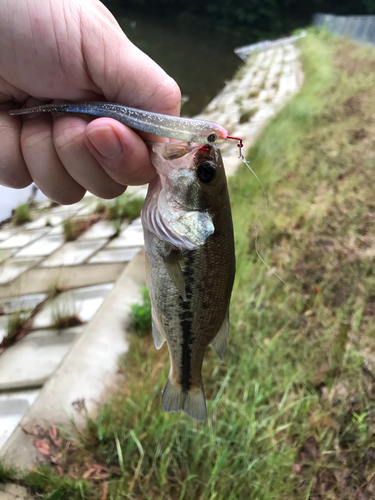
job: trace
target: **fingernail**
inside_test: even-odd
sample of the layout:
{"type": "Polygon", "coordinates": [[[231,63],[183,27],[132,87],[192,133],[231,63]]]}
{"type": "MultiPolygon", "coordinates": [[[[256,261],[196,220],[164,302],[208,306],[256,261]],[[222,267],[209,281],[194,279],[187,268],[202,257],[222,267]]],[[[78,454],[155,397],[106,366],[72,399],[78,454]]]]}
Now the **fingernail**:
{"type": "Polygon", "coordinates": [[[103,126],[87,131],[86,136],[92,145],[103,158],[110,160],[112,160],[118,157],[122,152],[122,146],[120,141],[117,135],[113,129],[109,126],[103,126]]]}

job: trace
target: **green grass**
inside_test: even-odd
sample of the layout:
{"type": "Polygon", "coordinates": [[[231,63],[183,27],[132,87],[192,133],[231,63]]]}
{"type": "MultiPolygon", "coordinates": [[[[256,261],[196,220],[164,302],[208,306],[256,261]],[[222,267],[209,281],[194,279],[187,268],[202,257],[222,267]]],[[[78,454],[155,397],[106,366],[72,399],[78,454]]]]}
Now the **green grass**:
{"type": "MultiPolygon", "coordinates": [[[[237,272],[231,307],[231,328],[224,364],[210,349],[205,359],[203,377],[208,403],[208,421],[197,426],[184,415],[166,414],[161,411],[161,395],[169,370],[166,348],[156,351],[150,337],[131,336],[129,350],[120,367],[125,373],[124,384],[93,420],[88,420],[86,432],[77,436],[60,460],[63,477],[47,478],[44,486],[32,490],[44,493],[57,480],[61,487],[77,488],[85,471],[95,462],[108,467],[108,499],[232,500],[371,499],[374,491],[375,377],[373,354],[375,346],[374,197],[375,174],[373,149],[375,102],[375,73],[368,70],[375,65],[375,50],[356,46],[345,39],[334,39],[314,31],[300,42],[306,82],[302,90],[273,120],[246,156],[261,179],[269,196],[269,205],[260,227],[258,246],[261,257],[285,280],[286,286],[262,263],[255,253],[256,228],[265,204],[262,192],[256,180],[244,165],[230,182],[236,244],[237,272]],[[364,128],[366,133],[353,133],[364,128]]],[[[94,490],[84,490],[84,499],[93,500],[101,498],[98,482],[90,481],[94,490]]]]}
{"type": "Polygon", "coordinates": [[[76,240],[89,226],[85,220],[76,219],[72,218],[64,219],[62,226],[63,230],[64,240],[67,242],[76,240]]]}
{"type": "Polygon", "coordinates": [[[21,225],[31,220],[30,215],[30,207],[29,203],[25,203],[16,207],[14,211],[13,219],[16,225],[21,225]]]}
{"type": "Polygon", "coordinates": [[[151,332],[151,303],[148,290],[144,286],[142,293],[142,301],[139,305],[138,303],[131,306],[130,321],[131,319],[131,328],[134,333],[139,336],[144,336],[151,332]]]}
{"type": "Polygon", "coordinates": [[[257,106],[254,107],[246,111],[242,112],[239,118],[239,123],[241,124],[247,122],[256,114],[259,109],[257,106]]]}

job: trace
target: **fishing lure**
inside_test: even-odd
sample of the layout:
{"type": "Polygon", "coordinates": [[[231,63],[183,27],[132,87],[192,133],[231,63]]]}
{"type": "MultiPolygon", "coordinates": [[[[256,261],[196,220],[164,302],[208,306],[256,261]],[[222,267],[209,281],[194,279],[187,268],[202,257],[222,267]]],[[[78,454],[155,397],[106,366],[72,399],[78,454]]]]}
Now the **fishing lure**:
{"type": "Polygon", "coordinates": [[[160,114],[112,103],[98,102],[76,102],[77,103],[39,105],[41,106],[12,110],[8,112],[12,115],[20,115],[43,112],[53,112],[76,113],[91,115],[98,117],[105,117],[112,118],[131,128],[156,135],[172,139],[188,142],[208,144],[219,144],[228,139],[238,140],[238,146],[241,150],[243,146],[241,138],[229,136],[227,130],[218,124],[208,121],[160,114]]]}

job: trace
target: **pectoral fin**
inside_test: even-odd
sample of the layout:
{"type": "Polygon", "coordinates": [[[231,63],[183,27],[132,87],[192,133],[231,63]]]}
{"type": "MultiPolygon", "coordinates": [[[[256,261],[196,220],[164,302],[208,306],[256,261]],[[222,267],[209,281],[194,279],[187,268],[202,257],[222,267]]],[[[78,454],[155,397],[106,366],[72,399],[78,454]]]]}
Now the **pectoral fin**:
{"type": "Polygon", "coordinates": [[[184,276],[179,263],[178,258],[179,252],[173,250],[168,257],[163,257],[163,260],[169,275],[171,279],[179,291],[184,301],[186,301],[185,281],[184,276]]]}
{"type": "Polygon", "coordinates": [[[214,348],[218,354],[221,360],[223,361],[229,332],[229,307],[225,318],[216,336],[211,343],[211,344],[214,348]]]}
{"type": "Polygon", "coordinates": [[[161,348],[165,341],[166,340],[164,336],[156,325],[155,321],[153,319],[152,322],[152,332],[155,346],[158,350],[161,348]]]}

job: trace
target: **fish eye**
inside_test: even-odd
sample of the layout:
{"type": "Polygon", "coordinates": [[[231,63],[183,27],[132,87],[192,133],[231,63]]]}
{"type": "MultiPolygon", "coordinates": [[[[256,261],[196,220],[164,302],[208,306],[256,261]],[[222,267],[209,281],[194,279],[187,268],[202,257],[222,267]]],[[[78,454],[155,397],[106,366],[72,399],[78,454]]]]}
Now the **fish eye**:
{"type": "Polygon", "coordinates": [[[198,177],[201,182],[207,184],[211,182],[215,179],[216,175],[216,168],[214,164],[211,162],[207,161],[202,163],[198,166],[197,173],[198,177]]]}
{"type": "Polygon", "coordinates": [[[216,142],[217,138],[217,135],[214,133],[212,133],[208,135],[207,140],[210,143],[212,143],[216,142]]]}

